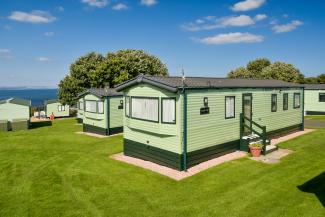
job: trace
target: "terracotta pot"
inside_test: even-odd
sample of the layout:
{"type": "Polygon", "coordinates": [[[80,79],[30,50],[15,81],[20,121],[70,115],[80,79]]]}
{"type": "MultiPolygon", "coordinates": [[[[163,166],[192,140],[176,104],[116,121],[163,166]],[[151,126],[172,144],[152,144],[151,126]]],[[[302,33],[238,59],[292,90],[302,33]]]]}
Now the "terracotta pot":
{"type": "Polygon", "coordinates": [[[256,147],[250,147],[250,151],[253,157],[259,157],[261,154],[261,150],[263,149],[256,147]]]}

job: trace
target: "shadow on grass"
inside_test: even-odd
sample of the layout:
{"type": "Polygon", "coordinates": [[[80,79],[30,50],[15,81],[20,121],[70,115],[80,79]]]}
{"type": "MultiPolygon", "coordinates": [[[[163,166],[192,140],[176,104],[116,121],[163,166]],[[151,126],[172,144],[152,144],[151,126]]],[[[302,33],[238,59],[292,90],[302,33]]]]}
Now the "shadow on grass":
{"type": "Polygon", "coordinates": [[[30,129],[34,129],[44,127],[52,126],[52,122],[50,121],[43,121],[41,122],[32,122],[31,125],[30,129]]]}
{"type": "Polygon", "coordinates": [[[323,207],[325,207],[325,172],[322,172],[322,173],[310,180],[303,184],[299,186],[298,185],[298,189],[304,192],[310,193],[314,193],[318,198],[321,203],[322,203],[323,207]]]}

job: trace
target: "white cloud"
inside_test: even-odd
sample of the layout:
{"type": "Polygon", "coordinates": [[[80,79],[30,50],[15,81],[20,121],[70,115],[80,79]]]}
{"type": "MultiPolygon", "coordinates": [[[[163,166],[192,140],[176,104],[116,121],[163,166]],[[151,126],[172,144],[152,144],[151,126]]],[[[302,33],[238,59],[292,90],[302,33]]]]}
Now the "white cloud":
{"type": "Polygon", "coordinates": [[[53,32],[46,32],[45,31],[44,36],[50,37],[54,36],[55,33],[53,32]]]}
{"type": "Polygon", "coordinates": [[[152,6],[158,3],[156,0],[141,0],[140,3],[141,4],[147,6],[152,6]]]}
{"type": "Polygon", "coordinates": [[[81,2],[87,4],[92,7],[102,8],[108,5],[108,0],[81,0],[81,2]]]}
{"type": "Polygon", "coordinates": [[[0,59],[9,59],[13,58],[11,51],[11,50],[4,48],[1,49],[0,47],[0,59]]]}
{"type": "Polygon", "coordinates": [[[57,10],[61,12],[63,12],[65,10],[63,6],[59,6],[55,8],[57,9],[57,10]]]}
{"type": "Polygon", "coordinates": [[[37,57],[36,60],[42,62],[50,62],[53,60],[47,57],[37,57]]]}
{"type": "Polygon", "coordinates": [[[44,23],[48,23],[52,22],[56,20],[56,17],[53,16],[49,13],[45,11],[35,10],[32,11],[28,13],[26,12],[17,11],[11,12],[13,13],[7,18],[15,21],[32,23],[37,24],[44,23]]]}
{"type": "Polygon", "coordinates": [[[281,25],[274,25],[272,28],[272,30],[276,33],[283,33],[292,31],[296,29],[297,27],[302,25],[304,23],[298,20],[294,20],[289,23],[281,25]]]}
{"type": "Polygon", "coordinates": [[[218,45],[225,44],[244,43],[255,43],[262,42],[264,39],[264,37],[260,35],[255,35],[250,33],[246,33],[236,32],[234,33],[220,34],[210,37],[209,37],[198,39],[195,40],[199,42],[208,45],[218,45]]]}
{"type": "Polygon", "coordinates": [[[260,7],[267,1],[265,0],[245,0],[240,2],[239,2],[235,4],[231,7],[231,10],[236,11],[247,11],[255,9],[260,7]]]}
{"type": "Polygon", "coordinates": [[[257,21],[259,21],[263,20],[267,18],[267,15],[263,14],[257,14],[254,19],[257,21]]]}
{"type": "Polygon", "coordinates": [[[183,25],[180,27],[187,31],[190,31],[195,32],[193,31],[208,30],[232,26],[236,27],[240,27],[253,25],[258,21],[259,21],[266,18],[262,17],[260,16],[264,16],[266,17],[266,15],[259,15],[258,17],[254,17],[254,19],[249,16],[245,15],[240,15],[236,16],[231,16],[227,17],[217,18],[213,16],[209,16],[202,18],[198,19],[194,22],[191,22],[183,25]]]}
{"type": "Polygon", "coordinates": [[[122,3],[119,3],[115,5],[111,8],[114,10],[124,10],[128,9],[128,6],[127,5],[122,3]]]}

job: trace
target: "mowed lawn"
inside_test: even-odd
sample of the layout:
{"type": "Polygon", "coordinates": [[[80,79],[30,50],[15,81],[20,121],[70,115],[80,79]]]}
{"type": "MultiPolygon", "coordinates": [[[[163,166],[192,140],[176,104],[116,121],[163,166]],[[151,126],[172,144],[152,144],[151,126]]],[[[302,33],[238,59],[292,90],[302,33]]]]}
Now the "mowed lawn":
{"type": "Polygon", "coordinates": [[[305,116],[305,119],[308,120],[316,120],[325,121],[325,115],[311,115],[309,116],[305,116]]]}
{"type": "Polygon", "coordinates": [[[52,126],[47,126],[20,132],[0,133],[0,216],[50,216],[111,216],[227,216],[278,216],[325,216],[325,209],[321,201],[325,199],[324,185],[325,159],[325,130],[320,130],[282,144],[281,147],[293,149],[294,153],[283,159],[281,163],[274,165],[268,165],[245,158],[220,165],[178,182],[150,171],[110,159],[108,156],[122,151],[122,135],[103,139],[74,134],[81,130],[81,126],[75,125],[75,120],[56,120],[52,126]],[[304,192],[297,187],[317,177],[312,184],[304,184],[306,189],[310,188],[318,194],[304,192]]]}

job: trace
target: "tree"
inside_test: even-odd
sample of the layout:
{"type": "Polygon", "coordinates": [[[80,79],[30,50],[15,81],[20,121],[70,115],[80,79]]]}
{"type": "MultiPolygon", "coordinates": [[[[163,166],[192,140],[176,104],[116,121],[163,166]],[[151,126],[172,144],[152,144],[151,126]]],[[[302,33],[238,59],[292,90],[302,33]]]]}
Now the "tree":
{"type": "Polygon", "coordinates": [[[261,74],[264,68],[265,68],[271,65],[271,61],[265,58],[259,58],[257,59],[249,62],[246,67],[249,72],[251,73],[251,77],[254,78],[261,78],[261,74]]]}
{"type": "Polygon", "coordinates": [[[244,67],[240,67],[236,69],[229,72],[227,76],[230,78],[251,78],[251,72],[249,71],[244,67]]]}
{"type": "Polygon", "coordinates": [[[267,67],[263,69],[262,74],[262,78],[267,79],[273,79],[280,80],[288,82],[299,83],[303,83],[304,81],[304,75],[300,73],[300,71],[291,64],[289,64],[282,62],[274,62],[274,63],[267,67]]]}
{"type": "Polygon", "coordinates": [[[139,75],[139,74],[156,75],[164,76],[168,75],[168,71],[165,65],[156,57],[148,54],[141,50],[121,50],[114,53],[108,53],[105,61],[103,62],[97,67],[96,74],[97,79],[92,81],[96,82],[93,85],[101,87],[105,86],[107,83],[111,88],[125,81],[133,78],[139,75]]]}
{"type": "Polygon", "coordinates": [[[73,105],[77,96],[86,89],[91,88],[99,88],[107,86],[113,87],[120,83],[132,78],[140,74],[159,75],[163,76],[168,75],[168,71],[166,67],[157,57],[148,54],[141,50],[121,50],[114,53],[108,53],[106,57],[104,57],[100,54],[93,52],[85,55],[77,59],[70,67],[70,72],[59,84],[59,98],[61,103],[66,104],[73,105]]]}

